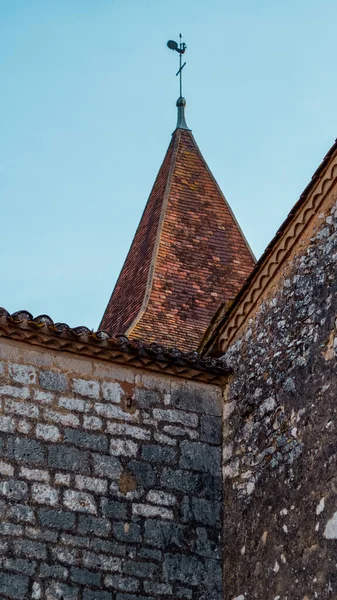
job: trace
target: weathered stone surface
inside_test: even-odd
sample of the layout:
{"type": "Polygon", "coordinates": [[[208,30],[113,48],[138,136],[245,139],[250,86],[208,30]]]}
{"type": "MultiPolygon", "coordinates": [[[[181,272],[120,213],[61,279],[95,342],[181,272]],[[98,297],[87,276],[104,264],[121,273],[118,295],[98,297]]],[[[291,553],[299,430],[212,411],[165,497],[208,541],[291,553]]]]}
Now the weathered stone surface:
{"type": "Polygon", "coordinates": [[[101,479],[92,477],[88,477],[81,475],[77,475],[75,478],[76,487],[80,489],[86,489],[90,491],[96,492],[100,494],[107,494],[107,479],[101,479]]]}
{"type": "Polygon", "coordinates": [[[12,571],[16,571],[25,575],[29,575],[31,576],[35,573],[37,565],[36,561],[29,561],[22,559],[18,558],[14,559],[13,558],[3,559],[2,566],[7,570],[12,571]]]}
{"type": "Polygon", "coordinates": [[[107,575],[105,578],[104,583],[106,587],[112,587],[117,590],[120,590],[128,592],[134,592],[138,590],[140,586],[140,582],[136,579],[128,577],[116,575],[107,575]]]}
{"type": "Polygon", "coordinates": [[[67,379],[63,373],[49,371],[47,370],[45,371],[40,371],[39,376],[39,381],[42,388],[48,390],[53,391],[64,392],[67,388],[67,379]]]}
{"type": "Polygon", "coordinates": [[[234,377],[228,390],[225,417],[224,471],[226,496],[224,515],[224,538],[227,542],[224,554],[226,578],[225,600],[236,598],[258,600],[267,597],[311,599],[335,597],[336,579],[331,566],[335,561],[335,542],[331,520],[336,511],[335,493],[336,469],[335,435],[336,429],[336,339],[337,291],[336,262],[337,254],[336,205],[330,211],[325,208],[311,220],[310,227],[298,244],[295,252],[285,262],[269,289],[257,304],[251,320],[245,324],[226,354],[226,361],[234,367],[234,377]]]}
{"type": "Polygon", "coordinates": [[[221,504],[216,502],[212,502],[204,499],[196,498],[191,498],[191,507],[193,515],[194,520],[202,523],[205,525],[213,526],[220,525],[221,513],[221,504]]]}
{"type": "Polygon", "coordinates": [[[199,431],[185,427],[176,426],[172,425],[166,425],[163,427],[163,431],[170,434],[172,436],[176,436],[179,438],[187,438],[195,440],[199,438],[199,431]]]}
{"type": "Polygon", "coordinates": [[[102,420],[98,417],[85,415],[83,419],[83,426],[85,429],[98,430],[102,429],[102,420]]]}
{"type": "Polygon", "coordinates": [[[162,562],[162,551],[158,550],[152,548],[142,547],[140,548],[139,548],[137,556],[144,559],[149,559],[152,561],[162,562]]]}
{"type": "Polygon", "coordinates": [[[137,388],[135,393],[135,397],[137,404],[138,408],[148,409],[153,406],[160,406],[161,402],[161,396],[156,390],[137,388]]]}
{"type": "Polygon", "coordinates": [[[55,485],[64,486],[69,486],[70,484],[71,478],[70,474],[58,473],[56,473],[55,476],[55,485]]]}
{"type": "Polygon", "coordinates": [[[121,559],[111,556],[100,554],[96,554],[92,552],[85,552],[83,555],[83,564],[87,567],[100,570],[112,572],[120,572],[122,564],[121,559]]]}
{"type": "Polygon", "coordinates": [[[137,455],[139,447],[137,443],[132,440],[128,439],[124,440],[125,439],[115,439],[110,440],[110,453],[116,456],[128,456],[132,457],[137,455]]]}
{"type": "Polygon", "coordinates": [[[42,564],[40,570],[40,577],[43,578],[52,578],[61,580],[65,580],[67,578],[68,574],[68,570],[64,567],[60,565],[54,565],[42,564]]]}
{"type": "Polygon", "coordinates": [[[198,558],[192,556],[188,556],[180,554],[167,554],[165,556],[163,568],[165,578],[169,581],[178,581],[195,586],[200,583],[203,564],[198,558]]]}
{"type": "Polygon", "coordinates": [[[98,454],[93,454],[94,469],[94,473],[98,475],[105,476],[112,479],[117,479],[121,476],[122,468],[120,461],[116,458],[112,456],[106,456],[98,454]]]}
{"type": "Polygon", "coordinates": [[[199,485],[198,491],[201,496],[209,499],[220,500],[222,499],[222,487],[223,483],[220,475],[211,475],[207,473],[202,473],[204,474],[200,474],[199,485]]]}
{"type": "Polygon", "coordinates": [[[35,402],[42,405],[48,405],[52,403],[55,396],[55,394],[38,389],[34,389],[33,392],[33,397],[35,402]]]}
{"type": "Polygon", "coordinates": [[[123,572],[129,575],[141,578],[151,578],[155,573],[159,571],[158,565],[148,562],[126,561],[123,565],[123,572]]]}
{"type": "Polygon", "coordinates": [[[63,583],[53,582],[47,587],[46,594],[46,600],[78,600],[79,596],[79,592],[78,588],[69,586],[63,583]]]}
{"type": "Polygon", "coordinates": [[[73,582],[87,586],[94,586],[98,587],[101,585],[101,581],[102,577],[100,573],[96,573],[87,569],[81,569],[77,567],[72,567],[70,573],[70,577],[73,582]]]}
{"type": "Polygon", "coordinates": [[[177,454],[175,450],[171,448],[162,447],[158,445],[150,445],[150,444],[142,447],[142,459],[149,462],[162,463],[170,463],[175,462],[176,456],[177,454]]]}
{"type": "Polygon", "coordinates": [[[31,523],[35,523],[35,516],[34,512],[32,508],[23,504],[19,504],[15,503],[17,504],[12,504],[8,506],[7,514],[9,519],[20,522],[31,523]]]}
{"type": "Polygon", "coordinates": [[[71,565],[81,565],[81,552],[77,549],[71,549],[66,547],[62,546],[58,546],[51,548],[51,553],[52,557],[57,563],[59,562],[63,563],[68,566],[71,565]]]}
{"type": "Polygon", "coordinates": [[[161,485],[165,487],[171,488],[182,492],[193,494],[198,488],[200,479],[198,474],[186,471],[166,468],[162,473],[161,485]]]}
{"type": "Polygon", "coordinates": [[[90,547],[93,551],[98,552],[104,552],[113,556],[122,557],[135,555],[136,550],[135,546],[133,546],[116,542],[116,541],[112,542],[102,538],[96,538],[90,541],[90,547]]]}
{"type": "Polygon", "coordinates": [[[116,598],[116,600],[156,600],[151,596],[152,597],[147,596],[139,595],[124,593],[117,593],[116,598]]]}
{"type": "Polygon", "coordinates": [[[120,403],[122,395],[123,395],[123,390],[118,382],[103,382],[102,386],[102,390],[103,398],[108,401],[115,403],[120,403]]]}
{"type": "Polygon", "coordinates": [[[155,598],[159,598],[162,596],[172,596],[173,594],[173,589],[171,585],[167,584],[150,582],[151,581],[145,581],[144,584],[144,588],[146,593],[153,594],[155,598]]]}
{"type": "Polygon", "coordinates": [[[200,420],[201,429],[200,434],[200,441],[206,442],[219,445],[221,444],[222,429],[222,425],[221,418],[219,417],[210,416],[206,415],[201,417],[200,420]]]}
{"type": "Polygon", "coordinates": [[[204,386],[201,387],[188,384],[183,384],[177,383],[172,385],[172,391],[171,395],[172,399],[172,405],[177,408],[186,411],[192,411],[198,413],[209,415],[213,415],[221,417],[222,413],[222,400],[219,391],[215,394],[210,391],[204,386]]]}
{"type": "Polygon", "coordinates": [[[216,529],[212,528],[205,529],[207,528],[198,527],[197,530],[196,548],[196,552],[202,556],[208,557],[213,559],[216,558],[221,558],[222,549],[221,546],[221,537],[216,529]]]}
{"type": "Polygon", "coordinates": [[[57,423],[58,425],[74,427],[79,427],[80,422],[79,417],[75,414],[71,414],[70,412],[66,413],[65,412],[57,411],[49,409],[44,409],[44,416],[46,420],[57,423]]]}
{"type": "Polygon", "coordinates": [[[164,519],[173,519],[173,511],[167,508],[159,506],[154,506],[147,504],[133,504],[132,509],[132,514],[140,516],[147,518],[156,517],[160,517],[164,519]]]}
{"type": "Polygon", "coordinates": [[[9,396],[13,398],[19,398],[23,400],[26,400],[30,395],[30,389],[26,387],[25,388],[17,387],[9,385],[4,385],[6,386],[0,386],[0,397],[3,396],[9,396]]]}
{"type": "Polygon", "coordinates": [[[89,453],[77,449],[59,445],[49,447],[49,452],[48,463],[51,468],[55,468],[69,470],[77,472],[85,473],[89,471],[89,453]]]}
{"type": "Polygon", "coordinates": [[[78,533],[91,536],[101,536],[105,537],[109,535],[111,528],[110,522],[106,519],[89,516],[81,515],[79,519],[78,533]]]}
{"type": "MultiPolygon", "coordinates": [[[[180,599],[182,598],[190,600],[193,596],[193,591],[194,590],[183,587],[177,587],[176,590],[176,597],[180,599]]],[[[205,599],[206,600],[206,596],[205,599]]]]}
{"type": "Polygon", "coordinates": [[[197,586],[199,597],[204,599],[209,598],[216,600],[222,600],[221,577],[221,565],[215,561],[211,560],[203,561],[192,556],[166,554],[164,562],[164,574],[168,581],[172,582],[176,581],[193,586],[197,586]]]}
{"type": "Polygon", "coordinates": [[[15,430],[15,423],[14,419],[8,416],[0,416],[0,431],[3,432],[13,433],[15,430]]]}
{"type": "Polygon", "coordinates": [[[97,514],[97,508],[95,500],[93,495],[84,492],[80,492],[72,490],[66,490],[64,493],[64,505],[70,510],[84,513],[97,514]]]}
{"type": "Polygon", "coordinates": [[[196,414],[178,410],[173,410],[153,409],[153,417],[159,421],[167,421],[171,423],[178,423],[188,427],[198,427],[198,417],[196,414]]]}
{"type": "Polygon", "coordinates": [[[84,400],[76,398],[66,397],[63,396],[59,398],[59,402],[58,403],[61,408],[63,408],[80,412],[87,412],[91,409],[91,404],[88,402],[84,400]]]}
{"type": "Polygon", "coordinates": [[[115,538],[121,541],[132,543],[136,542],[137,543],[141,543],[142,539],[141,531],[141,527],[135,523],[115,522],[113,525],[113,533],[115,538]]]}
{"type": "Polygon", "coordinates": [[[86,589],[83,594],[83,600],[113,600],[112,594],[108,592],[103,591],[103,592],[98,591],[94,591],[86,589]]]}
{"type": "Polygon", "coordinates": [[[11,598],[20,600],[26,596],[28,591],[29,578],[25,576],[21,575],[5,573],[6,572],[0,572],[0,593],[6,598],[11,598]]]}
{"type": "MultiPolygon", "coordinates": [[[[185,583],[186,563],[177,561],[174,579],[167,580],[163,567],[165,553],[195,559],[201,569],[213,550],[219,562],[221,558],[214,540],[221,527],[216,516],[221,478],[220,462],[209,471],[204,459],[206,447],[213,454],[216,444],[214,432],[218,418],[211,414],[193,411],[191,403],[185,410],[172,408],[170,390],[172,383],[168,375],[153,377],[107,363],[100,369],[84,358],[76,359],[58,351],[34,348],[32,364],[10,370],[7,361],[1,373],[1,390],[0,409],[9,414],[0,415],[0,515],[0,569],[7,575],[2,596],[11,599],[10,594],[20,590],[19,597],[34,600],[154,600],[161,598],[186,598],[190,600],[218,600],[210,588],[204,590],[202,577],[199,587],[185,583]],[[205,443],[195,446],[195,462],[191,464],[184,442],[199,439],[202,433],[205,443]],[[124,373],[125,380],[113,380],[119,373],[124,373]],[[21,584],[10,579],[11,575],[21,578],[21,584]],[[100,373],[103,378],[94,378],[93,373],[100,373]]],[[[11,354],[11,364],[20,365],[20,355],[16,358],[11,354]]],[[[1,349],[7,341],[0,338],[1,349]]]]}
{"type": "Polygon", "coordinates": [[[54,442],[59,441],[60,437],[61,437],[59,429],[55,426],[38,423],[36,426],[36,434],[37,438],[41,438],[45,440],[46,441],[54,442]]]}
{"type": "Polygon", "coordinates": [[[154,487],[156,480],[156,475],[153,467],[145,462],[133,460],[128,463],[128,468],[134,475],[139,486],[146,487],[154,487]]]}
{"type": "Polygon", "coordinates": [[[16,364],[11,364],[11,362],[8,366],[9,375],[14,382],[25,384],[36,384],[36,369],[32,366],[28,365],[16,364]]]}
{"type": "Polygon", "coordinates": [[[113,435],[120,436],[129,436],[141,440],[147,440],[151,439],[151,432],[147,427],[146,429],[139,427],[127,424],[118,423],[114,423],[108,422],[107,427],[107,431],[113,435]]]}
{"type": "Polygon", "coordinates": [[[100,392],[100,386],[99,382],[95,381],[89,381],[82,379],[74,379],[72,387],[74,392],[82,396],[94,399],[98,399],[100,392]]]}
{"type": "Polygon", "coordinates": [[[101,502],[101,506],[103,515],[108,518],[116,519],[117,520],[122,519],[126,519],[128,506],[126,503],[124,503],[112,500],[108,500],[107,498],[103,498],[101,502]]]}
{"type": "Polygon", "coordinates": [[[188,528],[178,524],[155,519],[148,519],[145,524],[145,542],[165,550],[181,549],[188,550],[190,541],[188,528]]]}
{"type": "Polygon", "coordinates": [[[23,530],[22,526],[13,524],[11,523],[0,523],[0,535],[15,537],[13,536],[19,536],[23,534],[23,530]]]}
{"type": "Polygon", "coordinates": [[[50,478],[50,474],[48,470],[38,469],[35,468],[33,469],[25,467],[21,467],[19,473],[21,478],[27,479],[32,481],[49,482],[50,478]]]}
{"type": "Polygon", "coordinates": [[[94,408],[97,413],[101,416],[110,419],[116,419],[126,421],[137,421],[139,416],[139,411],[133,412],[128,412],[119,406],[112,404],[106,404],[96,403],[94,408]]]}
{"type": "Polygon", "coordinates": [[[20,402],[13,400],[9,399],[5,399],[3,405],[4,403],[4,409],[5,413],[24,416],[35,419],[39,417],[39,408],[33,404],[28,402],[20,402]]]}
{"type": "Polygon", "coordinates": [[[14,547],[14,552],[19,555],[23,555],[29,558],[35,558],[41,560],[45,560],[47,556],[47,549],[46,545],[40,542],[33,541],[29,540],[23,540],[17,541],[16,539],[13,543],[14,547]]]}
{"type": "Polygon", "coordinates": [[[176,504],[177,500],[175,496],[171,494],[166,493],[162,491],[152,490],[150,490],[147,495],[147,500],[152,503],[167,506],[172,506],[176,504]]]}
{"type": "Polygon", "coordinates": [[[64,511],[51,510],[45,509],[40,509],[38,512],[38,518],[39,522],[42,526],[54,528],[62,530],[69,530],[74,528],[75,524],[75,515],[72,513],[64,511]]]}
{"type": "Polygon", "coordinates": [[[69,443],[81,447],[87,448],[93,450],[104,452],[108,449],[108,440],[107,436],[98,434],[89,434],[85,432],[79,430],[73,429],[65,429],[64,434],[64,440],[69,443]]]}
{"type": "Polygon", "coordinates": [[[21,420],[17,420],[17,425],[16,423],[17,431],[18,433],[22,433],[28,435],[30,432],[32,428],[33,424],[25,419],[19,419],[21,420]]]}
{"type": "Polygon", "coordinates": [[[27,535],[28,536],[33,539],[48,542],[57,542],[58,536],[59,535],[57,531],[49,530],[42,530],[38,527],[33,528],[31,527],[27,527],[25,531],[27,535]]]}
{"type": "Polygon", "coordinates": [[[180,467],[184,469],[189,469],[199,471],[203,471],[212,474],[216,474],[219,472],[219,468],[221,456],[220,448],[211,446],[197,442],[183,441],[181,444],[181,452],[180,467]]]}
{"type": "Polygon", "coordinates": [[[67,533],[62,533],[61,537],[60,535],[60,540],[63,544],[71,546],[78,547],[90,548],[91,546],[90,539],[88,536],[84,536],[74,535],[67,533]]]}
{"type": "Polygon", "coordinates": [[[40,443],[35,441],[35,440],[17,437],[18,438],[9,437],[7,441],[7,450],[6,455],[10,458],[16,460],[20,462],[24,462],[34,464],[41,464],[44,460],[44,448],[40,443]]]}
{"type": "Polygon", "coordinates": [[[10,464],[3,461],[0,461],[0,474],[5,476],[9,476],[12,477],[14,473],[14,467],[10,464]]]}
{"type": "Polygon", "coordinates": [[[34,501],[40,504],[47,504],[51,506],[54,506],[58,504],[59,494],[58,490],[54,489],[47,485],[39,483],[33,483],[31,490],[32,494],[32,497],[34,501]]]}
{"type": "Polygon", "coordinates": [[[26,483],[22,481],[12,480],[5,481],[0,481],[0,495],[6,496],[8,499],[15,500],[23,500],[27,498],[28,492],[28,487],[26,483]]]}
{"type": "Polygon", "coordinates": [[[33,582],[32,589],[32,600],[41,600],[42,596],[42,588],[41,584],[37,582],[33,582]]]}

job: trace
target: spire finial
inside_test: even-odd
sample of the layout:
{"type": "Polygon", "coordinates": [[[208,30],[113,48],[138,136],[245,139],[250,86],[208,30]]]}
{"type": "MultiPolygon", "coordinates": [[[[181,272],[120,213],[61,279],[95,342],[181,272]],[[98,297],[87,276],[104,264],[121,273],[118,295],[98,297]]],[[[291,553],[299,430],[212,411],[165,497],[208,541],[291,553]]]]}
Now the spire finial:
{"type": "Polygon", "coordinates": [[[167,41],[167,46],[172,50],[176,50],[179,54],[179,69],[176,74],[177,77],[179,74],[180,92],[180,97],[182,97],[182,71],[186,64],[186,62],[185,61],[183,65],[182,63],[182,56],[185,52],[187,48],[186,44],[182,42],[182,36],[181,32],[179,35],[180,43],[178,43],[172,40],[167,41]]]}
{"type": "Polygon", "coordinates": [[[182,94],[182,71],[186,64],[186,62],[182,63],[182,56],[185,52],[187,47],[185,43],[182,42],[182,35],[180,32],[179,37],[179,44],[173,40],[169,40],[166,45],[172,50],[176,50],[179,54],[179,69],[176,74],[177,77],[179,74],[179,85],[180,95],[177,101],[176,105],[178,109],[178,116],[176,129],[184,129],[189,130],[186,123],[185,118],[185,111],[186,101],[182,94]]]}

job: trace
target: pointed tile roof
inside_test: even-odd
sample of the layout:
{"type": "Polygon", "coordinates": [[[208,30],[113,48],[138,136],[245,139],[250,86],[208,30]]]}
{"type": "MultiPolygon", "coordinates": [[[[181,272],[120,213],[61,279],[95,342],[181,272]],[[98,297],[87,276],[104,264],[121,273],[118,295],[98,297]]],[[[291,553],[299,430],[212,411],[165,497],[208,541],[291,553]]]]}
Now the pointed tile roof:
{"type": "Polygon", "coordinates": [[[184,116],[185,101],[181,98],[177,101],[178,113],[178,123],[165,157],[154,184],[132,244],[99,327],[114,335],[123,333],[131,338],[178,347],[184,350],[195,350],[220,303],[233,299],[254,267],[255,260],[231,210],[203,158],[191,132],[187,127],[184,116]]]}

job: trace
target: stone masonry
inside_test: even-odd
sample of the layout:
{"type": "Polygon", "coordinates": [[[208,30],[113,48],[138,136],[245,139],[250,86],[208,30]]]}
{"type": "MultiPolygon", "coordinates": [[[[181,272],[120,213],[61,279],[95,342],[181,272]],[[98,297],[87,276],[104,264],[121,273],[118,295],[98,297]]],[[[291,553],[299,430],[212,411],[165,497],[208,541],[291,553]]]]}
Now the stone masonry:
{"type": "Polygon", "coordinates": [[[263,300],[256,314],[225,356],[236,371],[228,392],[223,447],[226,508],[224,518],[225,600],[331,600],[337,598],[336,542],[337,538],[337,455],[336,451],[337,411],[336,399],[337,393],[336,364],[337,340],[337,205],[333,203],[325,207],[317,217],[307,238],[298,245],[295,256],[291,257],[277,286],[263,300]]]}
{"type": "Polygon", "coordinates": [[[0,597],[9,599],[84,600],[152,600],[156,599],[221,600],[222,594],[221,524],[222,520],[221,433],[222,397],[219,387],[166,376],[158,376],[140,370],[36,348],[0,338],[0,597]]]}

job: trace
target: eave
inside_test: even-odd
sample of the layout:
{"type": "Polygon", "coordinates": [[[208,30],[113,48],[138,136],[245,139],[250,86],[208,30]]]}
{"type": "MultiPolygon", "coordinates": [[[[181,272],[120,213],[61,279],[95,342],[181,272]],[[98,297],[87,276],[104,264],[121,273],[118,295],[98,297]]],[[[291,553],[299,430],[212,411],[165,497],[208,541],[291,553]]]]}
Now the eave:
{"type": "Polygon", "coordinates": [[[121,336],[114,337],[104,331],[94,332],[83,326],[72,328],[63,323],[55,323],[48,315],[41,315],[34,318],[28,311],[19,311],[11,315],[4,309],[0,307],[0,338],[10,339],[62,352],[67,352],[124,365],[188,379],[221,385],[227,380],[232,371],[223,360],[201,357],[195,352],[185,353],[176,348],[167,348],[155,343],[147,344],[121,336]]]}

